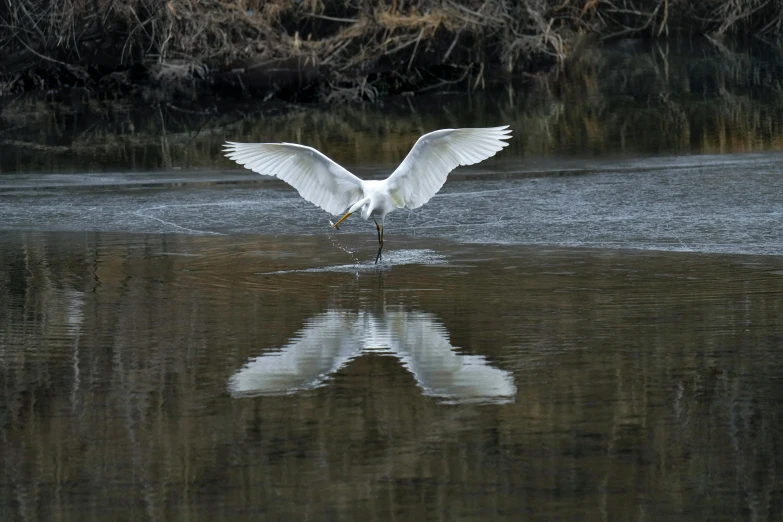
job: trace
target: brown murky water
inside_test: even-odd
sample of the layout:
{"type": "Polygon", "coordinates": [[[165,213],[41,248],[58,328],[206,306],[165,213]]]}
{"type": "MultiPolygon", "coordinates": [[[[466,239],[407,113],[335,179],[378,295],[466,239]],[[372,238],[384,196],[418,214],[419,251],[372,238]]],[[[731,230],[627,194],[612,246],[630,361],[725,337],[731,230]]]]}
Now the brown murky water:
{"type": "Polygon", "coordinates": [[[213,520],[782,520],[783,516],[783,243],[781,220],[783,109],[780,52],[739,51],[689,40],[680,47],[629,41],[582,52],[558,78],[536,77],[524,88],[465,94],[444,92],[354,107],[223,106],[139,106],[81,99],[68,106],[28,100],[0,100],[0,521],[213,520]],[[427,206],[389,217],[384,264],[374,267],[375,230],[353,218],[339,233],[328,230],[328,215],[303,201],[289,188],[239,169],[219,154],[223,141],[295,141],[315,146],[364,177],[378,177],[403,157],[420,134],[435,128],[511,124],[515,137],[500,155],[475,167],[459,169],[427,206]]]}
{"type": "Polygon", "coordinates": [[[340,251],[325,237],[216,236],[9,232],[0,234],[0,447],[0,516],[1,520],[515,520],[526,518],[595,520],[775,520],[781,517],[783,477],[783,258],[776,257],[474,245],[393,237],[385,267],[356,262],[372,245],[373,237],[347,237],[340,251]]]}

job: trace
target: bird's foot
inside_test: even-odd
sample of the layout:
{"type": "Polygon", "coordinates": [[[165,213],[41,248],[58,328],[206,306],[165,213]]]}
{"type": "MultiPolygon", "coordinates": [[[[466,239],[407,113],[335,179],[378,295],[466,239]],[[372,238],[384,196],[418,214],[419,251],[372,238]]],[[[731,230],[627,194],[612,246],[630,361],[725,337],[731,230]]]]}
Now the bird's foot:
{"type": "Polygon", "coordinates": [[[375,261],[375,264],[378,264],[379,260],[383,259],[382,258],[382,248],[381,246],[378,250],[375,261]]]}

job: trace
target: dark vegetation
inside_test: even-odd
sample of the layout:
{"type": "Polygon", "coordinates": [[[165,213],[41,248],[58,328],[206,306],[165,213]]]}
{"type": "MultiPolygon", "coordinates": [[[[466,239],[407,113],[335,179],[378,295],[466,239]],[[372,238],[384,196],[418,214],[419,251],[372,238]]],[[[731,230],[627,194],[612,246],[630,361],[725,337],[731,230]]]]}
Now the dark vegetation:
{"type": "Polygon", "coordinates": [[[466,95],[459,93],[383,98],[374,104],[304,105],[275,101],[197,99],[197,110],[176,101],[142,105],[126,98],[118,100],[85,99],[80,95],[61,102],[44,100],[39,96],[22,96],[5,104],[0,118],[0,173],[81,171],[86,164],[95,171],[140,170],[180,168],[225,168],[220,150],[223,142],[241,136],[248,141],[292,141],[313,145],[343,165],[396,164],[424,131],[442,126],[509,124],[524,138],[512,141],[504,154],[513,157],[545,157],[553,154],[598,155],[621,153],[633,155],[745,152],[783,149],[783,51],[755,54],[751,49],[731,50],[701,39],[689,43],[625,41],[584,49],[558,74],[539,74],[525,86],[504,86],[466,95]]]}
{"type": "Polygon", "coordinates": [[[588,40],[637,38],[660,39],[676,34],[704,34],[718,42],[725,37],[751,37],[774,42],[783,30],[783,0],[464,0],[345,0],[337,2],[301,0],[0,0],[0,95],[37,91],[56,95],[76,88],[103,97],[134,95],[149,99],[191,98],[200,93],[333,102],[372,100],[386,94],[412,94],[447,88],[463,90],[481,88],[498,77],[524,78],[526,73],[561,69],[588,40]]]}
{"type": "MultiPolygon", "coordinates": [[[[408,51],[405,66],[393,67],[396,54],[356,64],[354,72],[372,63],[376,73],[352,76],[340,69],[351,54],[339,48],[327,66],[312,66],[318,60],[302,61],[302,68],[319,69],[320,74],[284,76],[282,61],[272,62],[273,51],[282,57],[285,47],[265,47],[267,63],[255,46],[251,58],[233,58],[236,64],[220,68],[190,63],[173,51],[159,62],[152,61],[152,52],[115,35],[118,46],[115,63],[98,67],[83,49],[94,48],[94,56],[113,54],[82,36],[81,65],[70,38],[57,48],[32,52],[33,40],[22,45],[6,40],[1,52],[26,53],[30,60],[18,63],[5,92],[44,91],[46,96],[20,96],[0,101],[0,173],[35,170],[50,172],[70,171],[88,164],[99,170],[186,167],[215,167],[222,141],[241,135],[248,139],[304,142],[330,152],[345,165],[398,161],[422,132],[443,125],[488,125],[501,120],[527,132],[527,138],[510,143],[509,155],[547,155],[555,151],[593,152],[620,151],[631,153],[684,152],[716,153],[780,149],[783,139],[783,50],[763,43],[755,47],[712,36],[686,38],[669,26],[670,38],[642,38],[616,37],[596,46],[572,33],[560,48],[565,55],[540,53],[535,63],[529,50],[517,57],[511,72],[487,58],[485,63],[461,35],[445,61],[441,59],[455,38],[430,66],[407,64],[424,63],[437,47],[437,38],[408,51]],[[417,92],[421,97],[385,97],[371,107],[348,104],[303,107],[282,101],[375,99],[400,92],[417,92]],[[358,144],[344,155],[333,147],[335,142],[358,144]],[[554,64],[551,74],[528,74],[546,63],[554,64]],[[439,96],[445,92],[465,92],[476,88],[475,96],[439,96]],[[162,103],[136,103],[134,95],[162,103]],[[385,151],[372,146],[381,141],[389,145],[385,151]],[[210,91],[224,96],[196,97],[210,91]],[[526,85],[512,83],[522,76],[526,85]],[[72,58],[77,65],[61,65],[72,58]],[[135,54],[147,59],[133,62],[135,54]]],[[[729,27],[736,32],[747,18],[729,27]]],[[[310,39],[310,48],[327,45],[310,39]]],[[[398,28],[388,36],[408,34],[398,28]]],[[[236,49],[226,46],[221,57],[236,49]]]]}

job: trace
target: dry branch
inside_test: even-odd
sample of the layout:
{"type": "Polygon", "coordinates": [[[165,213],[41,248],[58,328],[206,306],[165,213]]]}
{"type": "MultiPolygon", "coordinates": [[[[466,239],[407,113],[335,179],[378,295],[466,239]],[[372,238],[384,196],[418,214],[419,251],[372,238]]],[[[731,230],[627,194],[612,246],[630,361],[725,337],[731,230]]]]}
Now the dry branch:
{"type": "Polygon", "coordinates": [[[263,84],[267,93],[310,88],[311,95],[327,100],[375,99],[384,92],[414,91],[428,87],[421,72],[443,67],[434,76],[453,69],[455,76],[438,80],[449,82],[461,76],[466,69],[481,64],[488,71],[521,71],[564,63],[575,40],[585,33],[608,38],[639,36],[658,38],[682,28],[718,36],[738,34],[772,37],[783,29],[783,0],[527,0],[521,3],[508,0],[438,0],[325,2],[313,0],[0,0],[0,95],[32,89],[82,85],[92,89],[118,82],[123,71],[131,89],[137,76],[155,85],[182,86],[221,77],[246,93],[263,84]]]}

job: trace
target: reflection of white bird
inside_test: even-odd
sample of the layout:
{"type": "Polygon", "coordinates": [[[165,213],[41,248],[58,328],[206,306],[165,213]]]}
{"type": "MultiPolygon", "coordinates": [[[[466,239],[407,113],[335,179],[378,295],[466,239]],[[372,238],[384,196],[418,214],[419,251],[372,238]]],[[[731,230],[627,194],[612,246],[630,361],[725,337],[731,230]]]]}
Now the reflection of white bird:
{"type": "Polygon", "coordinates": [[[506,126],[490,128],[471,128],[438,130],[421,136],[398,168],[386,180],[362,180],[314,148],[291,143],[243,143],[227,142],[224,151],[227,157],[258,173],[276,176],[294,187],[303,198],[334,215],[346,212],[332,227],[337,228],[340,223],[353,213],[360,210],[363,220],[374,218],[378,235],[379,246],[376,263],[380,257],[383,246],[383,228],[385,216],[396,208],[418,208],[431,199],[445,183],[448,173],[458,166],[475,164],[492,156],[507,145],[511,130],[506,126]]]}
{"type": "Polygon", "coordinates": [[[332,310],[309,319],[304,327],[281,351],[253,358],[231,377],[228,387],[233,396],[279,395],[321,386],[328,378],[351,360],[366,352],[379,351],[395,355],[412,374],[425,395],[434,396],[452,402],[498,403],[512,401],[516,391],[510,372],[489,366],[483,356],[459,355],[450,343],[446,331],[432,315],[420,312],[390,311],[379,316],[368,312],[349,312],[332,310]]]}

